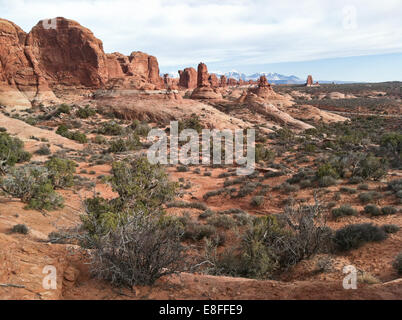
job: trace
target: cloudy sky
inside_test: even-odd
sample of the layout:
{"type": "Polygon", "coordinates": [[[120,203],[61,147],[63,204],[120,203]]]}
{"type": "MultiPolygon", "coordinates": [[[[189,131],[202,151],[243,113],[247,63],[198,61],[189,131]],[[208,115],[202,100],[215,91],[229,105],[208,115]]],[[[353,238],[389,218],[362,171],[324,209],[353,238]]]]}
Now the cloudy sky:
{"type": "Polygon", "coordinates": [[[236,70],[249,74],[256,72],[276,72],[288,75],[292,74],[304,78],[311,73],[316,79],[329,80],[381,81],[402,79],[402,0],[396,0],[306,0],[302,1],[288,0],[180,0],[75,0],[65,1],[43,0],[0,0],[0,17],[11,20],[28,32],[41,19],[61,16],[76,20],[93,31],[95,35],[103,41],[105,52],[121,52],[127,54],[133,51],[142,51],[157,56],[162,72],[171,72],[189,66],[195,66],[201,61],[207,63],[210,71],[227,71],[236,70]]]}

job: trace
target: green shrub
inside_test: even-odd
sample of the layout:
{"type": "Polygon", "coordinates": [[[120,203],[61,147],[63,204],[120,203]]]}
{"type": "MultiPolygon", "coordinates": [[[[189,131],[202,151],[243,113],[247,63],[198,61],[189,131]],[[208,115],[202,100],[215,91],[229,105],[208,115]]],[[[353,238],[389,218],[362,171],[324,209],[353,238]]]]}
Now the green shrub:
{"type": "Polygon", "coordinates": [[[177,167],[177,172],[187,172],[189,171],[188,167],[184,165],[181,165],[177,167]]]}
{"type": "Polygon", "coordinates": [[[17,163],[25,162],[30,160],[31,154],[23,150],[24,144],[20,139],[11,137],[8,133],[0,132],[0,168],[4,174],[5,166],[13,166],[17,163]]]}
{"type": "Polygon", "coordinates": [[[349,184],[358,184],[363,182],[365,180],[362,177],[358,176],[352,176],[349,180],[349,184]]]}
{"type": "Polygon", "coordinates": [[[360,161],[354,174],[362,177],[366,179],[372,178],[376,180],[377,180],[386,175],[387,173],[387,166],[385,160],[381,158],[375,157],[371,155],[369,155],[360,161]]]}
{"type": "Polygon", "coordinates": [[[235,222],[233,218],[227,215],[215,215],[213,216],[212,216],[207,219],[207,223],[214,226],[218,228],[229,229],[235,226],[235,222]]]}
{"type": "Polygon", "coordinates": [[[215,227],[211,225],[205,225],[193,223],[189,223],[191,224],[188,224],[185,230],[183,237],[184,240],[188,240],[199,241],[205,238],[207,238],[212,237],[215,233],[216,235],[217,231],[215,227]]]}
{"type": "Polygon", "coordinates": [[[387,188],[390,190],[396,193],[399,191],[402,191],[402,179],[395,179],[397,180],[393,180],[389,182],[388,181],[387,188]]]}
{"type": "Polygon", "coordinates": [[[397,225],[393,224],[386,224],[380,227],[388,234],[390,234],[398,232],[400,229],[401,228],[397,225]]]}
{"type": "Polygon", "coordinates": [[[122,222],[114,229],[101,236],[95,237],[90,237],[90,242],[92,250],[90,265],[91,272],[96,278],[108,281],[117,286],[126,286],[130,287],[140,285],[151,285],[159,278],[179,271],[180,266],[182,259],[183,248],[180,241],[183,233],[181,224],[174,220],[152,215],[145,215],[139,212],[128,214],[124,220],[118,219],[122,222]]]}
{"type": "Polygon", "coordinates": [[[63,125],[60,125],[56,131],[56,133],[64,137],[69,139],[74,140],[81,143],[85,143],[87,142],[87,138],[85,134],[77,131],[71,132],[73,131],[69,131],[68,127],[66,125],[62,124],[63,125]]]}
{"type": "Polygon", "coordinates": [[[354,224],[346,226],[336,231],[334,238],[334,242],[337,247],[340,251],[345,251],[358,248],[368,242],[377,242],[385,240],[388,237],[384,230],[379,227],[369,223],[364,223],[362,224],[354,224]]]}
{"type": "Polygon", "coordinates": [[[178,201],[175,201],[167,203],[167,207],[170,208],[191,208],[205,211],[206,210],[208,209],[206,205],[204,203],[198,202],[190,202],[178,201]]]}
{"type": "Polygon", "coordinates": [[[335,179],[339,178],[339,175],[336,170],[330,163],[326,163],[326,164],[320,166],[317,171],[316,175],[320,178],[327,177],[331,177],[335,179]]]}
{"type": "Polygon", "coordinates": [[[102,136],[98,135],[93,138],[93,142],[97,144],[106,144],[107,142],[106,138],[105,138],[102,136]]]}
{"type": "Polygon", "coordinates": [[[365,213],[370,214],[374,216],[382,215],[381,214],[381,209],[375,205],[371,204],[366,206],[365,207],[364,209],[365,213]]]}
{"type": "Polygon", "coordinates": [[[208,209],[206,210],[201,214],[199,216],[200,219],[205,219],[210,217],[214,215],[216,213],[212,210],[208,209]]]}
{"type": "Polygon", "coordinates": [[[402,252],[400,252],[396,257],[393,263],[393,267],[394,267],[398,274],[402,274],[402,252]]]}
{"type": "Polygon", "coordinates": [[[402,145],[402,135],[401,133],[391,132],[393,133],[388,133],[383,135],[380,142],[381,149],[384,150],[390,160],[391,164],[395,167],[399,168],[401,167],[402,145]]]}
{"type": "Polygon", "coordinates": [[[59,188],[71,187],[73,184],[74,175],[76,171],[76,164],[74,161],[66,159],[62,159],[54,157],[45,163],[45,166],[48,170],[48,177],[51,181],[54,187],[59,188]]]}
{"type": "Polygon", "coordinates": [[[357,190],[369,190],[369,186],[366,184],[359,184],[357,188],[359,189],[357,190]]]}
{"type": "Polygon", "coordinates": [[[76,141],[80,143],[87,143],[87,138],[85,134],[77,131],[70,133],[70,135],[66,137],[72,140],[76,141]]]}
{"type": "Polygon", "coordinates": [[[336,208],[331,211],[333,218],[336,218],[346,216],[353,216],[357,215],[357,210],[353,208],[349,205],[343,205],[338,208],[336,208]]]}
{"type": "Polygon", "coordinates": [[[131,134],[133,135],[129,135],[126,139],[121,139],[113,140],[110,142],[110,146],[108,151],[114,153],[118,153],[123,152],[140,149],[142,145],[140,140],[138,136],[135,134],[131,134]]]}
{"type": "Polygon", "coordinates": [[[312,185],[313,185],[311,180],[307,179],[303,179],[305,180],[301,180],[300,183],[300,187],[303,188],[303,189],[312,187],[312,185]]]}
{"type": "Polygon", "coordinates": [[[18,233],[23,234],[25,235],[29,233],[29,228],[24,224],[17,224],[16,226],[15,224],[11,230],[12,233],[18,233]]]}
{"type": "Polygon", "coordinates": [[[201,133],[203,128],[203,126],[199,118],[196,114],[192,114],[191,117],[185,120],[181,121],[178,122],[178,126],[179,134],[182,130],[187,129],[191,129],[195,130],[199,133],[201,133]]]}
{"type": "Polygon", "coordinates": [[[47,183],[36,186],[33,196],[29,201],[27,207],[28,209],[43,210],[47,210],[49,211],[58,209],[63,207],[63,198],[54,191],[54,186],[49,182],[47,183]]]}
{"type": "Polygon", "coordinates": [[[69,131],[68,127],[66,125],[62,124],[57,128],[56,133],[57,134],[58,134],[65,137],[66,136],[68,135],[69,131]]]}
{"type": "Polygon", "coordinates": [[[357,193],[357,190],[352,188],[342,187],[340,188],[340,192],[351,194],[353,194],[357,193]]]}
{"type": "Polygon", "coordinates": [[[168,177],[161,166],[150,164],[146,157],[140,157],[130,161],[113,162],[112,167],[112,177],[108,179],[113,189],[119,196],[111,200],[107,200],[99,197],[85,200],[85,208],[86,213],[81,216],[84,230],[86,230],[90,236],[97,236],[97,234],[104,234],[111,230],[114,230],[124,222],[128,215],[135,214],[142,212],[145,214],[155,214],[159,215],[163,212],[162,207],[166,202],[171,201],[176,194],[177,184],[169,181],[168,177]]]}
{"type": "Polygon", "coordinates": [[[360,193],[358,197],[361,203],[367,203],[373,201],[378,200],[383,196],[378,192],[374,191],[370,191],[368,192],[360,193]]]}
{"type": "Polygon", "coordinates": [[[48,146],[44,145],[41,145],[39,149],[36,152],[35,150],[35,154],[42,155],[50,155],[51,153],[51,152],[48,146]]]}
{"type": "Polygon", "coordinates": [[[397,213],[397,209],[395,207],[391,206],[386,206],[381,208],[381,213],[384,215],[392,215],[397,213]]]}
{"type": "Polygon", "coordinates": [[[254,207],[261,207],[261,205],[262,205],[264,201],[264,197],[262,196],[256,196],[251,199],[251,203],[250,204],[254,207]]]}
{"type": "Polygon", "coordinates": [[[98,133],[106,135],[110,135],[114,136],[121,135],[124,133],[124,128],[115,122],[111,121],[112,122],[106,122],[102,123],[100,128],[98,129],[98,133]]]}
{"type": "Polygon", "coordinates": [[[324,176],[319,179],[319,186],[322,187],[327,187],[332,186],[337,184],[337,180],[331,176],[324,176]]]}
{"type": "Polygon", "coordinates": [[[134,133],[140,136],[146,137],[147,136],[151,129],[151,127],[145,122],[139,122],[138,120],[134,120],[130,127],[130,128],[134,130],[134,133]]]}
{"type": "Polygon", "coordinates": [[[228,250],[220,254],[207,250],[207,258],[213,263],[213,267],[209,271],[214,274],[224,274],[234,276],[242,276],[261,279],[271,278],[277,273],[286,270],[300,261],[307,258],[319,252],[326,252],[331,245],[332,232],[323,223],[325,220],[321,214],[321,210],[318,204],[312,206],[294,207],[287,207],[284,214],[285,218],[280,221],[274,216],[268,216],[259,218],[255,218],[248,222],[248,227],[243,236],[239,247],[228,250]]]}
{"type": "Polygon", "coordinates": [[[21,201],[27,204],[26,208],[40,210],[53,210],[63,206],[63,198],[56,193],[49,177],[49,174],[46,168],[38,167],[22,167],[13,169],[2,181],[2,189],[8,194],[14,197],[21,199],[21,201]]]}
{"type": "Polygon", "coordinates": [[[82,119],[86,119],[95,115],[96,113],[96,111],[88,106],[83,107],[85,108],[79,107],[78,110],[76,112],[76,116],[82,119]]]}
{"type": "Polygon", "coordinates": [[[245,197],[250,194],[254,192],[258,186],[258,184],[254,182],[248,182],[241,186],[236,196],[234,196],[238,198],[242,197],[245,197]]]}
{"type": "Polygon", "coordinates": [[[71,110],[71,107],[69,105],[65,104],[61,104],[56,110],[53,115],[54,116],[59,116],[61,114],[70,114],[71,110]]]}
{"type": "Polygon", "coordinates": [[[266,148],[262,145],[261,144],[257,144],[255,148],[255,160],[257,163],[262,161],[266,162],[270,162],[274,160],[276,156],[275,152],[271,150],[266,148]]]}

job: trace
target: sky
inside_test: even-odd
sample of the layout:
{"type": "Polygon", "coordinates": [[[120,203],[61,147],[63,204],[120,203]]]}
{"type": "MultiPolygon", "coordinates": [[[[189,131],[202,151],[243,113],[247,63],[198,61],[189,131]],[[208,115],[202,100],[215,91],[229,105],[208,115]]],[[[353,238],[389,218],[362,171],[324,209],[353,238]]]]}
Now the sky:
{"type": "Polygon", "coordinates": [[[259,72],[275,72],[287,75],[295,75],[303,79],[310,73],[317,80],[363,81],[368,82],[402,80],[402,0],[306,0],[302,1],[288,0],[174,0],[75,0],[65,1],[43,0],[0,0],[0,17],[13,21],[27,32],[40,20],[61,16],[78,21],[82,25],[92,30],[96,37],[102,40],[106,52],[120,52],[128,55],[133,51],[141,51],[157,56],[161,72],[174,72],[188,66],[196,67],[199,62],[206,63],[210,71],[225,72],[235,70],[248,74],[259,72]]]}

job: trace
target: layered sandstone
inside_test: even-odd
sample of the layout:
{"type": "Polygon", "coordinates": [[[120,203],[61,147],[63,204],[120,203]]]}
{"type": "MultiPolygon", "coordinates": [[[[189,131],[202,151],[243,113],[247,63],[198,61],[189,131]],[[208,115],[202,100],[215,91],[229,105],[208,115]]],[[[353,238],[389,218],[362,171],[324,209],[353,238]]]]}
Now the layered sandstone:
{"type": "Polygon", "coordinates": [[[108,78],[107,61],[107,57],[103,50],[103,45],[101,41],[94,36],[92,32],[75,21],[62,18],[56,18],[55,28],[47,28],[42,21],[37,24],[27,36],[26,47],[30,50],[34,63],[43,75],[50,86],[62,85],[67,86],[80,86],[98,88],[107,82],[108,78]]]}
{"type": "Polygon", "coordinates": [[[78,89],[90,90],[103,89],[164,89],[164,83],[159,74],[159,66],[156,58],[142,52],[133,52],[129,57],[119,53],[105,54],[101,40],[97,39],[91,31],[74,21],[59,17],[48,21],[41,21],[27,34],[20,28],[10,21],[0,19],[0,104],[12,107],[28,108],[37,103],[57,103],[58,101],[54,93],[61,94],[66,90],[73,92],[78,89]]]}
{"type": "Polygon", "coordinates": [[[20,108],[28,108],[32,106],[30,102],[42,96],[51,99],[57,99],[50,92],[42,73],[38,68],[36,61],[32,55],[30,49],[25,46],[27,35],[23,30],[13,23],[7,20],[0,19],[0,104],[20,108]]]}

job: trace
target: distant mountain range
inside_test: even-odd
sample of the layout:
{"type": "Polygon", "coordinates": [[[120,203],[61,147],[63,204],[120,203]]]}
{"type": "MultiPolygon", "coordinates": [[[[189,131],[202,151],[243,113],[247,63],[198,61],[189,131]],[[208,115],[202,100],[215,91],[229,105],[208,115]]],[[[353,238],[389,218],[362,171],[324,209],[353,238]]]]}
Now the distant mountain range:
{"type": "MultiPolygon", "coordinates": [[[[260,72],[249,75],[234,70],[232,71],[223,73],[219,71],[211,71],[210,74],[215,74],[219,77],[224,75],[228,78],[233,78],[237,80],[241,80],[246,81],[251,80],[256,81],[263,75],[265,75],[267,79],[270,83],[277,84],[305,84],[307,79],[300,79],[299,77],[292,75],[288,76],[276,73],[266,72],[260,72]]],[[[336,81],[318,80],[319,83],[325,84],[334,83],[338,84],[347,83],[355,83],[352,81],[336,81]]],[[[170,72],[168,76],[172,78],[176,78],[179,76],[178,73],[170,72]]]]}
{"type": "Polygon", "coordinates": [[[248,75],[241,73],[237,71],[231,71],[229,72],[224,73],[216,72],[212,72],[210,73],[215,73],[219,76],[224,75],[228,78],[233,78],[237,80],[242,80],[246,81],[251,80],[255,81],[259,79],[261,76],[265,75],[268,81],[275,84],[294,84],[305,83],[305,80],[303,80],[293,75],[289,76],[281,75],[283,74],[273,73],[261,72],[248,75]]]}

